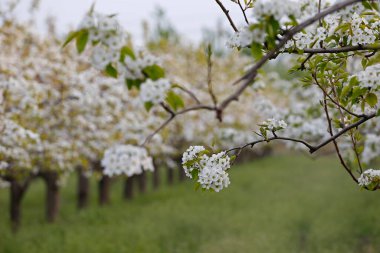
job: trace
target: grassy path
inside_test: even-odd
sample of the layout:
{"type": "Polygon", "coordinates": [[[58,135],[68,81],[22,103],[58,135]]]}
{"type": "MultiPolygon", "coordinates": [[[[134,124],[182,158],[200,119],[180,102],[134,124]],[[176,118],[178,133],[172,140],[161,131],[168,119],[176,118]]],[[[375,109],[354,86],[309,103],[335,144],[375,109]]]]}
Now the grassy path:
{"type": "Polygon", "coordinates": [[[162,187],[158,192],[150,192],[127,203],[121,200],[122,184],[117,182],[113,187],[112,205],[101,208],[95,204],[95,189],[92,190],[92,204],[87,210],[79,212],[75,209],[75,180],[71,180],[68,186],[63,190],[61,215],[57,223],[52,225],[43,223],[43,207],[44,193],[42,184],[35,182],[23,202],[23,224],[20,232],[16,235],[11,235],[8,222],[7,205],[8,191],[0,190],[0,253],[34,253],[61,252],[74,253],[89,252],[93,253],[104,252],[108,253],[131,252],[193,253],[256,252],[260,253],[295,252],[341,253],[380,252],[380,192],[371,192],[359,191],[333,158],[322,158],[315,161],[300,156],[275,156],[244,165],[234,167],[231,172],[231,187],[220,193],[195,192],[191,181],[171,187],[162,187]]]}

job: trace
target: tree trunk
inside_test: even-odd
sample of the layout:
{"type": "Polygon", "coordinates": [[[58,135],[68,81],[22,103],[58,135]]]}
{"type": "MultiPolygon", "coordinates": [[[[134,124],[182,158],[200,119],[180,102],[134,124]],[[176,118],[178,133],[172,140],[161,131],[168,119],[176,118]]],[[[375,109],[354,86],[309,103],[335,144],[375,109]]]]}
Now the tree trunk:
{"type": "Polygon", "coordinates": [[[99,182],[98,188],[99,192],[99,204],[101,205],[105,205],[110,203],[110,190],[111,178],[107,176],[103,175],[100,181],[99,182]]]}
{"type": "Polygon", "coordinates": [[[88,206],[89,198],[89,178],[84,174],[83,169],[80,168],[76,171],[78,171],[78,175],[77,196],[77,205],[78,209],[83,209],[87,207],[88,206]]]}
{"type": "Polygon", "coordinates": [[[184,181],[186,179],[186,175],[184,169],[183,171],[182,166],[180,166],[179,169],[179,179],[180,181],[184,181]]]}
{"type": "Polygon", "coordinates": [[[167,170],[167,181],[169,185],[172,185],[174,181],[174,169],[168,167],[167,170]]]}
{"type": "Polygon", "coordinates": [[[14,180],[10,182],[10,210],[9,208],[11,221],[12,231],[16,233],[19,228],[21,220],[21,202],[24,192],[25,192],[23,188],[20,183],[15,180],[14,180]]]}
{"type": "Polygon", "coordinates": [[[175,160],[179,171],[179,181],[184,181],[186,179],[186,175],[184,169],[183,171],[182,162],[182,158],[180,155],[178,158],[177,156],[175,160]]]}
{"type": "Polygon", "coordinates": [[[129,200],[133,198],[134,194],[133,188],[135,179],[135,176],[131,176],[131,177],[126,178],[124,182],[124,187],[123,196],[125,200],[129,200]]]}
{"type": "Polygon", "coordinates": [[[60,207],[60,188],[58,184],[58,173],[54,172],[45,172],[43,178],[45,179],[46,187],[46,220],[50,223],[54,223],[58,215],[60,207]]]}
{"type": "Polygon", "coordinates": [[[138,174],[138,183],[139,189],[141,193],[145,193],[146,191],[146,184],[147,186],[146,181],[147,181],[146,178],[146,172],[142,172],[139,176],[138,174]]]}
{"type": "Polygon", "coordinates": [[[154,167],[155,167],[153,174],[153,189],[158,189],[160,184],[160,173],[159,166],[157,166],[156,163],[154,167]]]}

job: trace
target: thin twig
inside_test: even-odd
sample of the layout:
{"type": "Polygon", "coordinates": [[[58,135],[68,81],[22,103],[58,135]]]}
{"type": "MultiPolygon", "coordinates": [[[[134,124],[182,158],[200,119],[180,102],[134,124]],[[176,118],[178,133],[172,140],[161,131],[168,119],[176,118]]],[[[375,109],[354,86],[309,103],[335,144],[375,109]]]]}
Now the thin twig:
{"type": "MultiPolygon", "coordinates": [[[[336,138],[334,139],[332,139],[336,152],[340,161],[342,165],[351,177],[357,184],[358,182],[356,178],[353,174],[351,170],[345,162],[340,152],[340,150],[336,140],[336,138]]],[[[331,118],[330,118],[327,106],[326,95],[324,98],[324,108],[326,116],[328,123],[329,130],[328,132],[330,133],[331,137],[334,137],[331,120],[331,118]]]]}
{"type": "Polygon", "coordinates": [[[315,147],[305,141],[298,139],[286,137],[276,136],[273,137],[264,139],[263,139],[251,142],[239,147],[232,148],[226,151],[228,153],[232,152],[233,151],[238,151],[244,149],[248,147],[252,147],[251,148],[257,144],[267,142],[267,143],[274,140],[278,140],[289,141],[303,144],[305,146],[310,150],[313,150],[314,148],[315,147]]]}
{"type": "Polygon", "coordinates": [[[142,146],[144,146],[151,141],[156,134],[157,134],[163,129],[173,120],[174,120],[175,116],[176,115],[170,115],[170,117],[166,120],[152,133],[147,137],[141,145],[142,146]]]}
{"type": "Polygon", "coordinates": [[[337,133],[333,135],[329,138],[317,145],[313,145],[303,140],[293,138],[276,136],[248,143],[242,146],[233,148],[228,150],[227,152],[235,151],[241,149],[243,149],[250,146],[252,147],[257,144],[260,143],[265,142],[269,142],[275,140],[281,140],[295,142],[300,143],[307,147],[309,151],[309,153],[313,154],[314,153],[323,147],[334,141],[344,134],[350,130],[355,128],[357,127],[376,116],[375,112],[374,114],[368,115],[356,122],[352,124],[347,126],[341,130],[337,133]]]}
{"type": "Polygon", "coordinates": [[[318,145],[314,147],[314,150],[310,153],[313,153],[323,147],[330,143],[334,140],[338,138],[350,130],[356,128],[362,124],[375,117],[376,117],[376,113],[372,113],[374,114],[366,115],[363,117],[358,121],[345,127],[340,131],[334,135],[329,138],[318,145]]]}
{"type": "Polygon", "coordinates": [[[299,68],[299,70],[305,70],[306,69],[305,65],[307,62],[308,61],[311,59],[314,54],[315,53],[310,53],[307,57],[301,64],[299,68]]]}
{"type": "Polygon", "coordinates": [[[360,172],[361,173],[363,173],[363,169],[361,161],[360,155],[357,148],[357,142],[355,138],[353,133],[352,132],[350,133],[352,144],[353,144],[353,148],[358,164],[360,172]]]}
{"type": "MultiPolygon", "coordinates": [[[[322,12],[321,11],[321,6],[322,2],[321,4],[322,0],[319,0],[318,9],[318,13],[322,12]]],[[[322,26],[322,20],[320,17],[319,21],[319,25],[322,26]]]]}
{"type": "Polygon", "coordinates": [[[284,52],[295,54],[305,53],[310,54],[310,53],[317,54],[325,54],[340,53],[358,51],[375,51],[380,50],[380,44],[377,44],[373,45],[364,45],[348,46],[333,48],[307,48],[299,50],[293,49],[291,49],[284,52]]]}
{"type": "Polygon", "coordinates": [[[365,117],[365,115],[363,114],[360,115],[353,112],[352,112],[343,106],[337,101],[331,97],[319,82],[317,78],[315,73],[313,73],[312,76],[317,86],[322,90],[323,94],[329,98],[332,103],[333,103],[341,109],[342,109],[351,115],[356,117],[359,118],[365,117]]]}
{"type": "Polygon", "coordinates": [[[188,94],[198,105],[202,103],[200,101],[193,92],[186,88],[182,86],[178,85],[174,87],[176,87],[177,88],[188,94]]]}
{"type": "Polygon", "coordinates": [[[144,146],[151,141],[153,137],[165,128],[170,122],[174,120],[176,116],[184,114],[191,111],[201,110],[205,110],[216,111],[215,107],[211,106],[203,105],[202,104],[191,107],[186,108],[182,110],[176,112],[171,109],[163,103],[161,103],[161,105],[164,109],[164,110],[168,112],[169,116],[161,125],[150,134],[147,137],[141,145],[142,146],[144,146]]]}
{"type": "Polygon", "coordinates": [[[249,25],[249,22],[245,12],[246,10],[246,8],[244,9],[240,1],[241,0],[238,0],[238,4],[242,12],[246,23],[249,25]]]}
{"type": "Polygon", "coordinates": [[[213,90],[212,81],[212,69],[213,65],[212,60],[212,49],[210,44],[207,49],[207,77],[208,91],[215,107],[216,107],[218,102],[213,90]]]}
{"type": "Polygon", "coordinates": [[[220,7],[226,16],[231,26],[235,32],[238,32],[238,30],[233,21],[230,15],[229,14],[229,10],[227,10],[221,2],[220,0],[215,0],[216,2],[220,7]]]}

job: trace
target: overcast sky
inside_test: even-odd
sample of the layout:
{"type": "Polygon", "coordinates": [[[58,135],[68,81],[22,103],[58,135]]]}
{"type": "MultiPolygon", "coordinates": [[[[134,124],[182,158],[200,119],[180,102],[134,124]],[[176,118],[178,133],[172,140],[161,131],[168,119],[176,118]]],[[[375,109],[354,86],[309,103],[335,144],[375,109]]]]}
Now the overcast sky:
{"type": "MultiPolygon", "coordinates": [[[[201,37],[202,27],[215,27],[218,19],[222,19],[227,27],[228,23],[224,15],[216,4],[214,0],[96,0],[96,10],[108,14],[119,13],[119,19],[127,30],[133,34],[137,39],[141,38],[141,22],[143,19],[148,20],[153,11],[156,6],[161,6],[166,12],[169,18],[180,32],[193,40],[197,40],[201,37]]],[[[44,21],[48,15],[53,16],[57,22],[57,27],[59,32],[67,32],[69,28],[79,23],[84,14],[90,7],[94,0],[41,0],[41,5],[37,14],[38,26],[42,31],[44,21]]],[[[18,17],[22,19],[27,19],[27,8],[31,1],[29,0],[21,0],[22,4],[16,11],[18,17]]],[[[225,0],[225,6],[231,9],[232,16],[240,17],[237,6],[232,3],[228,0],[225,0]]]]}

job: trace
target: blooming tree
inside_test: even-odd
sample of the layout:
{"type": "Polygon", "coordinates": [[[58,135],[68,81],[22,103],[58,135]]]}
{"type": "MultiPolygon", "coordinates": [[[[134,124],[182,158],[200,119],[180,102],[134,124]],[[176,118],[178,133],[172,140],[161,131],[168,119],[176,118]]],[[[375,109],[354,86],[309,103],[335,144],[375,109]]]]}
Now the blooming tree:
{"type": "MultiPolygon", "coordinates": [[[[212,155],[213,151],[197,146],[190,147],[183,155],[183,164],[186,174],[204,188],[218,191],[229,185],[228,171],[234,154],[239,155],[242,150],[260,143],[281,140],[289,143],[298,148],[302,146],[312,154],[331,143],[343,167],[356,183],[368,190],[379,190],[378,170],[366,169],[377,155],[378,113],[378,94],[379,72],[377,52],[379,48],[380,22],[378,1],[347,0],[334,2],[306,0],[299,3],[291,0],[284,2],[269,0],[246,1],[233,0],[240,7],[245,25],[238,29],[221,0],[215,0],[226,16],[235,33],[227,45],[243,50],[249,50],[253,61],[246,74],[233,83],[237,87],[222,99],[216,97],[212,85],[208,85],[211,104],[198,101],[194,104],[185,106],[182,98],[175,90],[173,82],[165,79],[165,70],[156,61],[146,61],[144,56],[129,47],[123,47],[123,34],[113,16],[102,16],[91,10],[82,23],[79,30],[72,33],[68,38],[68,42],[75,39],[79,53],[83,51],[87,44],[93,45],[93,64],[109,75],[124,79],[127,86],[137,91],[147,110],[159,105],[171,116],[149,136],[143,144],[147,145],[154,135],[161,131],[178,116],[196,111],[205,110],[215,113],[217,119],[221,121],[225,119],[225,111],[251,87],[262,87],[267,80],[276,79],[272,87],[287,97],[281,104],[273,105],[266,97],[259,100],[258,106],[268,108],[268,119],[259,124],[256,133],[251,137],[253,141],[236,148],[232,148],[212,155]],[[294,63],[290,71],[297,78],[290,81],[283,80],[278,76],[271,77],[260,71],[267,62],[284,57],[289,54],[293,56],[289,61],[294,63]]],[[[190,88],[185,90],[197,100],[197,93],[190,88]]]]}

